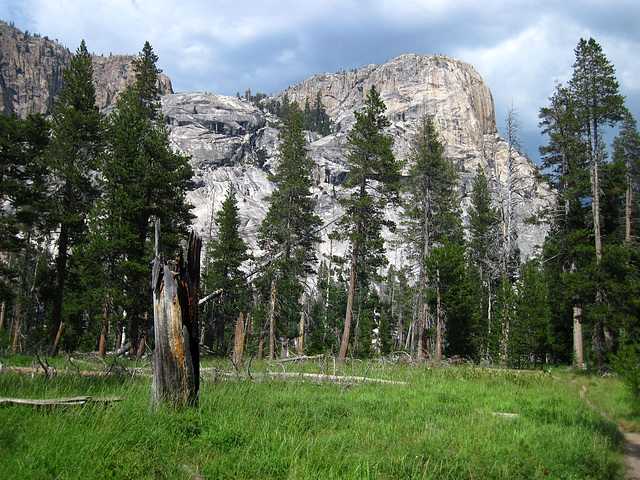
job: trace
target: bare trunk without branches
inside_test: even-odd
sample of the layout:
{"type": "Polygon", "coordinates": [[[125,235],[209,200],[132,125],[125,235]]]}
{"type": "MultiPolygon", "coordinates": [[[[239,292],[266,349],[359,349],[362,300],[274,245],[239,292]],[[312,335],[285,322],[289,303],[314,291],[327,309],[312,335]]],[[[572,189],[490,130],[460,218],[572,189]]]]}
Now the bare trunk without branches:
{"type": "Polygon", "coordinates": [[[155,228],[155,244],[156,254],[153,266],[152,286],[153,290],[155,347],[151,404],[156,407],[165,404],[170,406],[197,405],[199,385],[199,337],[198,314],[198,290],[200,278],[200,267],[201,239],[192,231],[189,241],[186,264],[183,259],[182,248],[176,261],[165,261],[161,252],[160,222],[156,219],[155,228]]]}
{"type": "Polygon", "coordinates": [[[242,364],[245,342],[245,330],[244,317],[241,311],[236,323],[235,338],[234,342],[233,357],[233,364],[237,367],[242,364]]]}

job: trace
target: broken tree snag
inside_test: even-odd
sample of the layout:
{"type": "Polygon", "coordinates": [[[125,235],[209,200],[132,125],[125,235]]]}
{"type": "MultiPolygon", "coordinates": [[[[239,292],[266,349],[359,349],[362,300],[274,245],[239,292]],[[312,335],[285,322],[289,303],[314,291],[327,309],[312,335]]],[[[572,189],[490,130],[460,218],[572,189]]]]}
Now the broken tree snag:
{"type": "Polygon", "coordinates": [[[245,343],[245,329],[244,320],[242,312],[240,312],[236,325],[235,337],[233,353],[232,360],[234,365],[237,367],[241,365],[243,360],[243,356],[245,343]]]}
{"type": "Polygon", "coordinates": [[[152,281],[154,312],[154,334],[155,344],[151,404],[156,407],[164,404],[170,406],[197,405],[199,385],[199,337],[198,314],[198,292],[200,277],[200,264],[201,240],[195,233],[191,232],[185,263],[182,248],[176,261],[165,261],[162,254],[160,230],[160,222],[156,219],[155,228],[155,257],[153,265],[152,281]]]}

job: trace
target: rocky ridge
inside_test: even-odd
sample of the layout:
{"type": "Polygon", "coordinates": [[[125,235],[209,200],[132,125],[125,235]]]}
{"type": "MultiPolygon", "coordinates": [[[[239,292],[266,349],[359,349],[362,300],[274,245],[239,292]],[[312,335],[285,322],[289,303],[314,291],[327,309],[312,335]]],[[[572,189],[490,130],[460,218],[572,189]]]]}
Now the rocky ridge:
{"type": "MultiPolygon", "coordinates": [[[[394,152],[399,159],[408,158],[411,140],[425,115],[433,119],[446,145],[446,155],[459,167],[461,180],[459,189],[466,218],[474,176],[480,166],[487,172],[496,202],[506,198],[507,185],[513,185],[512,203],[516,216],[519,235],[518,242],[524,257],[533,255],[546,236],[548,224],[524,221],[533,218],[554,204],[554,194],[541,179],[536,165],[519,154],[509,163],[508,147],[496,128],[494,104],[490,90],[478,72],[468,63],[442,56],[401,55],[382,65],[372,65],[348,72],[318,74],[265,100],[274,101],[287,97],[303,106],[308,101],[312,106],[318,95],[334,123],[333,132],[325,137],[308,131],[311,158],[315,161],[313,194],[318,202],[318,212],[327,226],[324,239],[343,212],[337,199],[348,194],[341,185],[348,171],[343,144],[355,120],[354,111],[362,109],[367,92],[374,84],[388,108],[386,113],[392,123],[388,133],[395,138],[394,152]]],[[[277,118],[244,99],[204,93],[173,93],[169,78],[161,74],[162,108],[169,127],[172,147],[190,156],[198,188],[188,196],[196,208],[195,228],[207,238],[214,233],[211,226],[213,215],[220,207],[231,182],[237,187],[243,232],[250,245],[256,249],[255,233],[268,207],[265,197],[274,190],[267,177],[277,163],[278,143],[277,118]]],[[[0,20],[0,115],[15,112],[22,117],[30,113],[49,113],[55,97],[62,87],[62,71],[72,57],[70,50],[47,38],[22,32],[0,20]]],[[[131,55],[111,55],[107,57],[94,56],[94,80],[98,105],[102,108],[113,106],[117,96],[134,80],[131,55]]],[[[390,261],[402,262],[403,250],[388,251],[390,261]]],[[[348,246],[333,243],[333,254],[341,254],[348,246]]],[[[399,211],[389,210],[389,218],[398,219],[399,211]]],[[[329,246],[327,241],[318,254],[328,254],[329,246]]]]}
{"type": "MultiPolygon", "coordinates": [[[[47,114],[53,106],[55,98],[63,86],[62,71],[69,63],[72,57],[70,50],[51,39],[21,31],[12,25],[0,20],[0,116],[15,112],[22,118],[28,114],[47,114]]],[[[112,55],[105,57],[93,55],[93,62],[97,105],[103,109],[114,104],[118,94],[134,81],[133,60],[137,57],[133,55],[112,55]]],[[[165,74],[160,77],[160,89],[163,94],[173,93],[170,80],[165,74]]]]}
{"type": "MultiPolygon", "coordinates": [[[[546,236],[548,225],[524,220],[534,218],[554,204],[554,194],[540,177],[537,165],[519,154],[509,162],[508,145],[498,134],[492,96],[489,88],[475,69],[467,63],[442,56],[403,55],[382,65],[371,65],[357,71],[317,75],[265,100],[282,100],[285,94],[290,101],[314,104],[318,91],[322,102],[335,125],[334,132],[324,137],[309,132],[310,156],[315,161],[313,194],[318,199],[318,212],[328,226],[324,233],[325,237],[331,230],[332,223],[344,213],[336,200],[347,194],[340,185],[348,170],[343,147],[348,132],[355,121],[354,111],[362,109],[367,92],[374,84],[387,106],[387,115],[392,123],[389,132],[395,139],[394,151],[398,159],[408,158],[412,138],[425,114],[433,119],[446,145],[446,155],[461,169],[459,189],[466,220],[474,176],[481,166],[489,178],[496,202],[506,198],[507,184],[513,185],[512,203],[517,221],[519,246],[524,257],[534,255],[546,236]]],[[[163,112],[169,123],[173,147],[190,156],[198,181],[198,189],[188,197],[196,207],[196,227],[206,237],[210,235],[212,212],[219,210],[230,182],[237,185],[240,212],[248,241],[255,248],[254,235],[268,207],[263,198],[273,190],[267,175],[277,162],[278,134],[275,128],[276,118],[243,99],[200,93],[179,93],[162,97],[163,112]]],[[[388,251],[389,260],[402,263],[403,251],[388,251]]],[[[398,220],[400,212],[389,210],[389,218],[398,220]]],[[[333,254],[347,247],[333,244],[333,254]]],[[[328,254],[329,245],[326,241],[320,253],[328,254]]]]}

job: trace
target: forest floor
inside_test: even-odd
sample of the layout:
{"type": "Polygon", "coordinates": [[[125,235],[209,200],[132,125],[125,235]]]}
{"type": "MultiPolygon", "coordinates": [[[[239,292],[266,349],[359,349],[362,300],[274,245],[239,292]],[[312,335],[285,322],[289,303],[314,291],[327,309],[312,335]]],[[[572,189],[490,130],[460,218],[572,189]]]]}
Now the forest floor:
{"type": "MultiPolygon", "coordinates": [[[[624,446],[626,459],[628,468],[625,477],[626,480],[640,480],[640,433],[627,431],[620,425],[618,425],[620,431],[624,437],[624,446]]],[[[604,411],[600,409],[587,398],[586,393],[588,387],[584,384],[581,390],[581,395],[590,406],[598,411],[606,418],[613,421],[604,411]]]]}

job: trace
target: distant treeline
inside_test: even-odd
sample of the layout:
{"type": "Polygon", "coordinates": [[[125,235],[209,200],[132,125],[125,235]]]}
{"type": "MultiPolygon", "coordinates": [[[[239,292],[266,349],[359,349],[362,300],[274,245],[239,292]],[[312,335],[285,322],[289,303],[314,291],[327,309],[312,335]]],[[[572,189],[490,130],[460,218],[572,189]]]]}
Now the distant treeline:
{"type": "MultiPolygon", "coordinates": [[[[331,133],[333,123],[321,101],[321,95],[318,91],[313,107],[307,100],[302,111],[302,124],[304,130],[313,131],[325,136],[331,133]]],[[[260,93],[252,94],[249,88],[242,97],[239,92],[235,95],[254,104],[263,111],[267,111],[281,119],[285,118],[289,112],[291,103],[287,94],[284,94],[282,101],[276,100],[265,101],[268,97],[265,93],[260,93]]]]}

